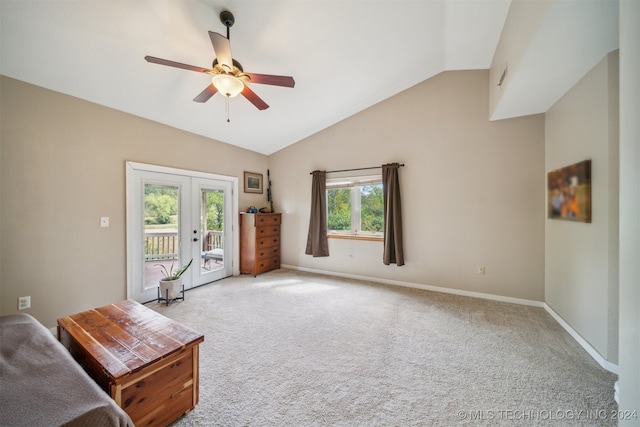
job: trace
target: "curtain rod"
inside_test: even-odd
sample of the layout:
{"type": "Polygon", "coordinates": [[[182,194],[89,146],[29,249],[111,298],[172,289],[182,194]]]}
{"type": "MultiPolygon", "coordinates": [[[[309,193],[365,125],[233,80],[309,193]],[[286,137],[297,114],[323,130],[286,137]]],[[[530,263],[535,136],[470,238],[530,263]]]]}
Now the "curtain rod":
{"type": "MultiPolygon", "coordinates": [[[[380,168],[383,166],[373,166],[375,167],[370,167],[356,168],[339,170],[327,171],[324,172],[328,173],[346,172],[353,171],[367,170],[380,168]]],[[[400,166],[398,167],[403,167],[406,165],[403,163],[398,165],[400,166]]],[[[311,175],[314,172],[310,172],[311,175]]]]}

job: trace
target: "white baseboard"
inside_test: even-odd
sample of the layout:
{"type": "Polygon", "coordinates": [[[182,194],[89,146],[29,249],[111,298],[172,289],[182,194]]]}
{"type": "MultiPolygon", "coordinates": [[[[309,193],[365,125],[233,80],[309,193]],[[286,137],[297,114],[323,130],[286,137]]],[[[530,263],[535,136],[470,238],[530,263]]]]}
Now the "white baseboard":
{"type": "Polygon", "coordinates": [[[421,289],[431,291],[458,295],[510,303],[544,308],[587,352],[601,367],[615,374],[618,374],[618,366],[606,360],[581,336],[544,302],[530,300],[496,295],[441,287],[394,280],[334,272],[282,264],[281,267],[294,270],[340,277],[386,284],[421,289]]]}
{"type": "Polygon", "coordinates": [[[284,268],[320,274],[373,282],[391,285],[413,288],[431,291],[458,295],[497,301],[537,307],[543,307],[543,302],[497,295],[468,291],[428,285],[402,281],[365,276],[341,273],[295,266],[282,264],[281,267],[284,268]]]}
{"type": "Polygon", "coordinates": [[[594,348],[576,331],[559,315],[550,307],[545,302],[544,306],[545,310],[574,338],[601,367],[615,374],[618,374],[618,366],[608,361],[594,348]]]}

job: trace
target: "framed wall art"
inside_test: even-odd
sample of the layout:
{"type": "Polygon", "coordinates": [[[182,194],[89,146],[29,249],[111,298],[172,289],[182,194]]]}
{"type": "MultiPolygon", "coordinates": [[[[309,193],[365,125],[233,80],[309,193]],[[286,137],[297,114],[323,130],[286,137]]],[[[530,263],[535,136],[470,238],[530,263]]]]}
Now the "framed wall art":
{"type": "Polygon", "coordinates": [[[254,193],[263,194],[263,175],[258,173],[244,171],[244,193],[254,193]]]}
{"type": "Polygon", "coordinates": [[[591,203],[591,160],[586,160],[581,162],[555,170],[548,172],[547,176],[548,192],[548,218],[581,222],[591,223],[592,214],[591,203]]]}

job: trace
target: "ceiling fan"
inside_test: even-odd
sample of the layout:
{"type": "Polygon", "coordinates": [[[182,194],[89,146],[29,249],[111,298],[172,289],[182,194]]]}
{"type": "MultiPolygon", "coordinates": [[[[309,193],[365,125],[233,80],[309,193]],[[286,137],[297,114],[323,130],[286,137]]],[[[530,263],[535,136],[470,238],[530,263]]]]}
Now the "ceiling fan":
{"type": "Polygon", "coordinates": [[[212,83],[194,98],[195,102],[205,103],[218,91],[229,99],[241,94],[260,110],[268,109],[269,105],[250,89],[247,83],[254,83],[288,87],[293,88],[295,84],[293,77],[252,73],[245,73],[240,63],[232,58],[229,37],[229,30],[235,21],[233,14],[227,10],[220,13],[220,21],[227,27],[227,37],[215,32],[208,31],[216,56],[211,69],[194,66],[151,56],[145,56],[145,60],[149,62],[212,75],[212,83]]]}

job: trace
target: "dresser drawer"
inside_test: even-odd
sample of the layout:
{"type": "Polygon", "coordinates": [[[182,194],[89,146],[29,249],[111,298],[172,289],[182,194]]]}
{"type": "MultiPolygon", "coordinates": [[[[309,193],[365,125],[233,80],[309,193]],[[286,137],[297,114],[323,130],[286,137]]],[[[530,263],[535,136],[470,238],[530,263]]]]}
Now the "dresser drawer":
{"type": "Polygon", "coordinates": [[[281,215],[279,214],[261,214],[263,215],[258,215],[255,222],[255,226],[257,227],[269,225],[279,225],[281,222],[281,215]]]}
{"type": "Polygon", "coordinates": [[[258,249],[257,253],[256,254],[256,259],[258,260],[262,260],[266,258],[277,256],[279,256],[280,248],[279,246],[273,246],[266,248],[262,249],[258,249]]]}
{"type": "Polygon", "coordinates": [[[279,255],[274,257],[268,258],[261,260],[256,260],[256,269],[255,274],[258,274],[275,269],[280,269],[280,259],[279,255]]]}
{"type": "Polygon", "coordinates": [[[260,250],[266,248],[280,245],[280,237],[278,234],[277,236],[274,236],[264,237],[256,240],[256,250],[260,250]]]}
{"type": "Polygon", "coordinates": [[[270,226],[266,226],[256,227],[256,236],[258,239],[262,237],[273,236],[279,236],[280,234],[280,225],[268,225],[270,226]]]}

